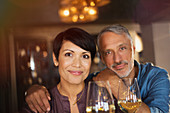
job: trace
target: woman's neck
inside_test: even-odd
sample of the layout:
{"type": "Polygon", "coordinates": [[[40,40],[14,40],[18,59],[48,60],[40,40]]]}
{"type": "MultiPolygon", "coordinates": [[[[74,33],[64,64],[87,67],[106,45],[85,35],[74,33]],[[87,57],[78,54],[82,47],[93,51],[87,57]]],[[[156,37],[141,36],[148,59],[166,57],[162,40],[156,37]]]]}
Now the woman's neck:
{"type": "MultiPolygon", "coordinates": [[[[78,107],[77,105],[77,101],[80,99],[81,99],[82,94],[79,98],[78,100],[77,98],[77,94],[81,92],[82,90],[85,91],[83,89],[85,85],[85,84],[83,81],[82,83],[77,85],[73,84],[71,84],[60,81],[60,82],[57,86],[58,89],[61,95],[67,96],[69,100],[70,104],[71,113],[79,113],[78,107]]],[[[82,93],[83,95],[83,92],[82,93]]]]}
{"type": "Polygon", "coordinates": [[[77,96],[77,94],[81,92],[83,89],[85,85],[85,83],[83,82],[80,84],[71,84],[63,83],[61,80],[60,82],[57,86],[58,89],[61,95],[68,96],[70,98],[78,97],[77,96]]]}

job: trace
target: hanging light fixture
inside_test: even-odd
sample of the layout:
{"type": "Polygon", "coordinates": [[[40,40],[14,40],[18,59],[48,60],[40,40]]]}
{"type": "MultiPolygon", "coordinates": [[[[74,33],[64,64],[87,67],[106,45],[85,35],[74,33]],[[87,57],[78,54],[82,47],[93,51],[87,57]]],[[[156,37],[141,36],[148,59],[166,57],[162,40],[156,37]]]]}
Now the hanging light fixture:
{"type": "Polygon", "coordinates": [[[87,4],[90,6],[95,6],[100,7],[106,5],[110,3],[110,0],[86,0],[87,4]]]}
{"type": "Polygon", "coordinates": [[[80,23],[93,21],[97,19],[98,17],[98,10],[97,6],[89,5],[86,0],[61,0],[60,3],[59,15],[61,19],[62,22],[69,23],[80,23]]]}

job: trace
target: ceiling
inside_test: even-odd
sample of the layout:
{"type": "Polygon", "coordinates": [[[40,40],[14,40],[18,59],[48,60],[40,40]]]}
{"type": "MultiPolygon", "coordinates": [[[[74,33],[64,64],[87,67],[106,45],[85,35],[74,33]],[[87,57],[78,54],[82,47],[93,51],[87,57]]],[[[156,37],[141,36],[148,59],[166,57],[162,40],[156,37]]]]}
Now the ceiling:
{"type": "MultiPolygon", "coordinates": [[[[89,23],[94,24],[109,24],[122,22],[126,23],[127,22],[133,22],[141,24],[149,24],[154,22],[163,21],[169,22],[170,20],[170,0],[111,0],[111,3],[102,7],[99,7],[99,17],[96,21],[92,22],[89,23]]],[[[52,25],[65,24],[60,21],[58,14],[59,0],[1,0],[0,3],[0,25],[3,26],[7,26],[38,25],[52,25]]]]}

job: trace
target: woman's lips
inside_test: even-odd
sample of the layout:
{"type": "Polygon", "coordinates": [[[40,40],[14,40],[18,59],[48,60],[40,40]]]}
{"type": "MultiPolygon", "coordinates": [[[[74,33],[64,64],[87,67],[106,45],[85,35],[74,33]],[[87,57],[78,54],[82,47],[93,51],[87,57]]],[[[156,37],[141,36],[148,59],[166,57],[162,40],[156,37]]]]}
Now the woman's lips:
{"type": "Polygon", "coordinates": [[[82,74],[84,72],[80,71],[68,71],[73,75],[77,75],[78,76],[82,74]]]}

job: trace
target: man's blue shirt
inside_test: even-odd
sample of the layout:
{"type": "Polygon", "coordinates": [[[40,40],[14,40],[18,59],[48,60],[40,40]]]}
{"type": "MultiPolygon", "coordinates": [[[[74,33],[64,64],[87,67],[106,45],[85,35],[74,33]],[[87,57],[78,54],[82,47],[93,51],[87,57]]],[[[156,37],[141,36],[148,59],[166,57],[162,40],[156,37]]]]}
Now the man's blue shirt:
{"type": "MultiPolygon", "coordinates": [[[[168,113],[169,111],[170,99],[169,94],[170,96],[170,82],[168,76],[168,72],[165,70],[158,67],[154,66],[150,63],[143,64],[139,64],[136,60],[135,62],[135,66],[138,66],[138,70],[139,69],[137,78],[139,86],[141,93],[141,98],[144,103],[148,105],[152,113],[161,113],[161,111],[164,113],[168,113]]],[[[90,79],[97,75],[99,72],[91,74],[88,77],[88,79],[90,79]]]]}
{"type": "Polygon", "coordinates": [[[167,113],[169,112],[170,96],[169,98],[170,92],[170,83],[168,73],[167,71],[158,67],[154,66],[150,63],[142,64],[140,64],[135,61],[135,65],[137,65],[139,69],[137,80],[138,80],[139,88],[140,88],[142,101],[150,107],[150,108],[155,107],[159,109],[165,113],[167,113]]]}

